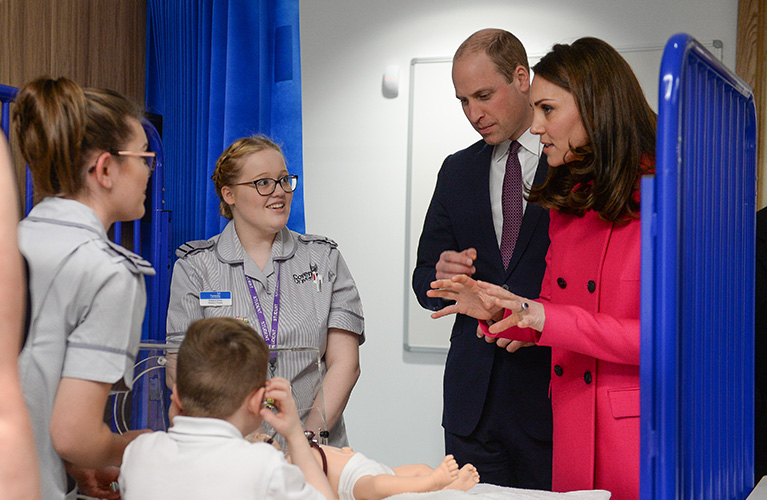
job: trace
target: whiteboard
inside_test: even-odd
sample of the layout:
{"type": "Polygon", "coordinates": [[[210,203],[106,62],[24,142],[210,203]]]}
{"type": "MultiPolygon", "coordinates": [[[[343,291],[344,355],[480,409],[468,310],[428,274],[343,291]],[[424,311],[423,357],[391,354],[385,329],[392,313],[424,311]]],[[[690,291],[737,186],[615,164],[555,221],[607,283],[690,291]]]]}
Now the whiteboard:
{"type": "MultiPolygon", "coordinates": [[[[408,147],[405,240],[405,261],[404,348],[408,351],[445,353],[449,346],[449,339],[454,317],[450,316],[436,320],[430,318],[431,311],[421,308],[411,288],[412,275],[416,262],[416,253],[425,215],[432,196],[438,172],[445,157],[476,142],[480,137],[467,120],[455,95],[451,77],[452,57],[411,59],[410,73],[408,147]]],[[[659,69],[664,45],[619,48],[618,50],[632,67],[652,108],[657,111],[657,100],[659,69]]],[[[719,39],[704,44],[718,59],[722,59],[722,43],[719,39]]],[[[528,57],[531,68],[544,54],[540,54],[528,57]]]]}

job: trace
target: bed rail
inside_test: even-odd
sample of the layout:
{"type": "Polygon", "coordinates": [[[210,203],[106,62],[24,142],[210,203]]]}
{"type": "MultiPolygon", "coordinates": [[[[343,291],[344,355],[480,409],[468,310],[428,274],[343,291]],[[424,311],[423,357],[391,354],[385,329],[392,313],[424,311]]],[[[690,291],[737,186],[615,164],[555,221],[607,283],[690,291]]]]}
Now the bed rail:
{"type": "Polygon", "coordinates": [[[669,39],[661,62],[656,177],[642,180],[642,284],[641,423],[642,441],[640,497],[644,500],[694,499],[709,500],[744,500],[753,487],[754,367],[754,296],[756,183],[756,114],[752,90],[689,35],[679,34],[669,39]]]}

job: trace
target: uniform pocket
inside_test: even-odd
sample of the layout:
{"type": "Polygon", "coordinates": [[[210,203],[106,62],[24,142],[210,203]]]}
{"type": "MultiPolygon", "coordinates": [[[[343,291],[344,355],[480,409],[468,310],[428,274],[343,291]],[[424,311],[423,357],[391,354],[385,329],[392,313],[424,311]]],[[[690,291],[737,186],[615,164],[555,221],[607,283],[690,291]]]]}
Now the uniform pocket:
{"type": "Polygon", "coordinates": [[[608,390],[608,394],[611,410],[613,417],[617,419],[622,418],[639,417],[640,413],[640,392],[639,388],[631,388],[627,389],[620,389],[608,390]]]}

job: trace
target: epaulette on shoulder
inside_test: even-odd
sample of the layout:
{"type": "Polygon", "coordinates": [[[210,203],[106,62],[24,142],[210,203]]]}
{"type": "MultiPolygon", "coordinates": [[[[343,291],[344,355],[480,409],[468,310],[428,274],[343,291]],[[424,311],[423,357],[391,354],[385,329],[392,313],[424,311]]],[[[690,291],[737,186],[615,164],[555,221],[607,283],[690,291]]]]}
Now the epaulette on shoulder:
{"type": "Polygon", "coordinates": [[[215,242],[214,240],[194,240],[185,243],[176,249],[175,253],[178,258],[184,258],[188,256],[203,250],[208,249],[214,246],[215,242]]]}
{"type": "Polygon", "coordinates": [[[329,245],[332,248],[337,248],[337,243],[331,239],[324,236],[311,234],[303,234],[298,236],[299,241],[306,243],[320,243],[329,245]]]}
{"type": "Polygon", "coordinates": [[[135,274],[152,275],[156,274],[155,270],[149,262],[140,256],[121,246],[111,241],[107,240],[107,246],[105,249],[112,255],[116,262],[119,262],[126,266],[129,270],[135,274]]]}

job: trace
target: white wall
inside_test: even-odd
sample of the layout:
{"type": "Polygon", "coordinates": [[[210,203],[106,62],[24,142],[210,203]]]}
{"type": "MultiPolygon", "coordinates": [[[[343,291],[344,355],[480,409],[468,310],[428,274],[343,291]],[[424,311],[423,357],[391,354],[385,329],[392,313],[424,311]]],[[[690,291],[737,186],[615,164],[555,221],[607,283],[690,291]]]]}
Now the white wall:
{"type": "MultiPolygon", "coordinates": [[[[408,75],[410,60],[415,57],[451,56],[461,41],[478,29],[497,26],[515,33],[531,53],[545,53],[553,43],[570,41],[586,35],[599,37],[617,47],[663,45],[672,34],[685,31],[702,41],[723,40],[725,63],[734,69],[736,36],[737,0],[591,0],[548,0],[541,2],[529,0],[300,0],[303,94],[304,172],[307,232],[324,234],[336,240],[353,273],[362,296],[366,319],[367,342],[361,347],[362,375],[353,393],[345,414],[352,447],[390,465],[421,461],[435,466],[442,457],[441,401],[444,355],[406,353],[403,348],[404,261],[408,107],[408,75]],[[381,93],[382,74],[387,64],[400,65],[400,97],[386,100],[381,93]]],[[[469,144],[456,144],[455,151],[469,144]]],[[[457,100],[444,105],[458,106],[457,100]]]]}

